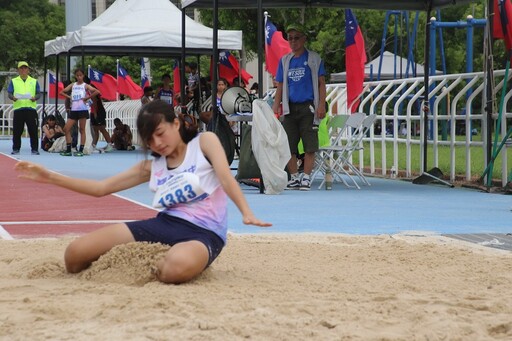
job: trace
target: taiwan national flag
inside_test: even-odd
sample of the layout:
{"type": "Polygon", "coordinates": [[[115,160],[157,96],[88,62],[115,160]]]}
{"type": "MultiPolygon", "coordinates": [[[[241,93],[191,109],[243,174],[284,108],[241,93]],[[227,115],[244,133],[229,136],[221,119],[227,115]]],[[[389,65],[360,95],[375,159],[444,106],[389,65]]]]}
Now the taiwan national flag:
{"type": "Polygon", "coordinates": [[[493,33],[493,38],[498,39],[504,39],[507,51],[512,49],[512,5],[510,0],[494,0],[494,10],[493,33]]]}
{"type": "MultiPolygon", "coordinates": [[[[239,77],[239,64],[236,58],[228,51],[223,51],[219,53],[219,78],[225,78],[231,84],[233,84],[233,80],[239,77]]],[[[249,80],[254,77],[242,69],[241,72],[241,79],[246,85],[249,84],[249,80]]],[[[212,70],[210,70],[210,73],[213,74],[212,70]]]]}
{"type": "Polygon", "coordinates": [[[101,93],[101,97],[107,100],[112,101],[117,100],[117,83],[116,78],[110,75],[94,69],[89,67],[89,78],[91,82],[101,93]]]}
{"type": "Polygon", "coordinates": [[[351,108],[351,112],[356,112],[359,104],[359,96],[363,90],[365,64],[367,60],[366,56],[364,40],[356,19],[350,8],[345,10],[346,28],[346,35],[345,39],[346,45],[346,74],[347,96],[347,106],[351,108]]]}
{"type": "Polygon", "coordinates": [[[149,87],[151,84],[150,80],[146,67],[145,63],[144,58],[142,58],[140,59],[141,69],[141,88],[144,89],[145,87],[149,87]]]}
{"type": "Polygon", "coordinates": [[[133,81],[125,69],[118,62],[118,92],[125,95],[129,96],[132,100],[135,99],[140,99],[143,95],[143,91],[141,87],[133,81]]]}
{"type": "Polygon", "coordinates": [[[49,81],[48,94],[49,98],[55,98],[58,93],[58,99],[63,99],[67,98],[61,95],[60,96],[60,92],[64,89],[64,86],[62,82],[58,82],[58,86],[56,81],[56,77],[54,73],[48,70],[48,83],[49,81]]]}
{"type": "Polygon", "coordinates": [[[266,70],[270,73],[275,77],[280,59],[283,56],[291,51],[289,44],[283,37],[282,32],[277,30],[276,26],[266,17],[265,30],[265,34],[266,38],[265,43],[265,52],[266,70]]]}

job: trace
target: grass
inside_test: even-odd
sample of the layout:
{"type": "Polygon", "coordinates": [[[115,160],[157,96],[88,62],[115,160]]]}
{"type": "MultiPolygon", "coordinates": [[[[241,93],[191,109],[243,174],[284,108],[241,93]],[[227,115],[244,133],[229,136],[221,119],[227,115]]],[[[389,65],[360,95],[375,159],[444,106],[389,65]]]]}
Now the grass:
{"type": "MultiPolygon", "coordinates": [[[[470,150],[471,164],[470,169],[472,179],[477,179],[481,177],[485,169],[486,161],[484,158],[484,152],[482,146],[471,146],[470,150]]],[[[455,170],[456,178],[465,178],[466,170],[466,150],[465,146],[455,146],[455,170]]],[[[501,182],[502,174],[502,157],[503,153],[507,152],[507,169],[512,169],[512,148],[503,148],[494,163],[492,178],[501,182]]],[[[437,167],[441,169],[445,175],[449,174],[451,168],[450,153],[450,146],[438,146],[438,163],[437,167]]],[[[419,174],[421,165],[421,154],[420,145],[416,144],[411,144],[411,170],[413,174],[419,174]]],[[[398,143],[398,165],[399,170],[406,170],[406,147],[405,143],[398,143]]],[[[393,142],[386,142],[386,164],[388,173],[393,164],[393,142]]],[[[375,167],[380,168],[382,164],[382,142],[374,142],[375,154],[375,167]]],[[[433,146],[429,145],[427,149],[427,169],[434,167],[434,157],[433,146]]],[[[369,143],[365,141],[364,165],[369,167],[370,163],[369,143]]],[[[354,164],[359,163],[359,154],[354,152],[354,164]]],[[[473,141],[481,141],[481,136],[475,135],[473,141]]],[[[457,136],[456,140],[465,140],[465,136],[457,136]]]]}

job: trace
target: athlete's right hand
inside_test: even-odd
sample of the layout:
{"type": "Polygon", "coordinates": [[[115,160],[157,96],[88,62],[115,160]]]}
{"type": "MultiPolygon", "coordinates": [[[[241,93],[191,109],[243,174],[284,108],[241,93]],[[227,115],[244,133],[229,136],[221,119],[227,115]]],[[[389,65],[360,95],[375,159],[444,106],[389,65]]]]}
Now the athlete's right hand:
{"type": "Polygon", "coordinates": [[[19,172],[18,178],[31,180],[44,183],[48,183],[50,178],[51,172],[42,166],[31,162],[25,161],[20,161],[15,165],[14,169],[19,172]]]}

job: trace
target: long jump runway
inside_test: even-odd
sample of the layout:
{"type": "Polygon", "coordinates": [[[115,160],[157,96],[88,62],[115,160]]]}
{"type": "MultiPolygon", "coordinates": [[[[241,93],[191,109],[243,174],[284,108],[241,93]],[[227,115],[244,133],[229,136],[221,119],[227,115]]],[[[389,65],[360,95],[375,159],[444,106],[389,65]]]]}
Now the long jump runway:
{"type": "Polygon", "coordinates": [[[14,167],[17,161],[11,157],[0,154],[0,239],[31,238],[51,237],[82,234],[113,223],[149,218],[155,216],[155,210],[116,195],[111,195],[101,198],[94,198],[50,185],[38,183],[29,180],[19,179],[14,167]]]}

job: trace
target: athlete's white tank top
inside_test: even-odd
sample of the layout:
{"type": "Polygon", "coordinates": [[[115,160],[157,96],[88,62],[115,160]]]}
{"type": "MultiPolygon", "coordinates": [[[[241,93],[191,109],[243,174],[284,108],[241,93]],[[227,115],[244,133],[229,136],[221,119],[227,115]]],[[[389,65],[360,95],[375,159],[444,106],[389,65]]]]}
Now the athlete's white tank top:
{"type": "Polygon", "coordinates": [[[75,83],[74,83],[72,88],[71,97],[72,102],[71,105],[71,110],[74,111],[80,111],[89,110],[89,106],[85,103],[84,104],[83,98],[87,97],[86,83],[79,84],[75,83]]]}
{"type": "Polygon", "coordinates": [[[155,192],[162,185],[173,177],[184,172],[189,172],[195,174],[199,177],[199,184],[204,194],[191,201],[183,203],[177,203],[169,207],[164,208],[164,213],[184,219],[198,226],[212,231],[226,242],[227,228],[227,196],[222,187],[213,168],[204,155],[200,146],[201,133],[197,136],[188,143],[185,157],[181,165],[173,169],[167,169],[167,162],[165,157],[159,157],[153,160],[151,170],[151,175],[149,185],[150,189],[155,192]]]}

